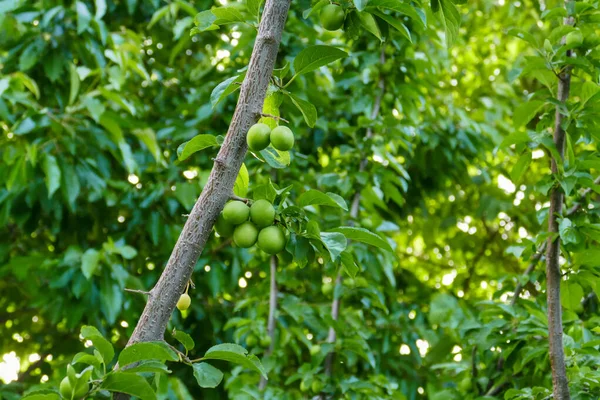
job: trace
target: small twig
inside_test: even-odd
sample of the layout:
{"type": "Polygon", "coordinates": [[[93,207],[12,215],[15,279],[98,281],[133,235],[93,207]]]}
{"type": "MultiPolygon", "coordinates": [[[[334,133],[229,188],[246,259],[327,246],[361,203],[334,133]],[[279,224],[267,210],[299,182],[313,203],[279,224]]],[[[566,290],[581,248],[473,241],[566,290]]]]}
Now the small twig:
{"type": "Polygon", "coordinates": [[[232,193],[230,196],[230,200],[234,200],[241,201],[245,203],[248,203],[249,201],[249,199],[241,197],[238,196],[232,193]]]}
{"type": "Polygon", "coordinates": [[[151,293],[147,291],[132,289],[128,288],[124,288],[125,291],[134,293],[138,293],[146,295],[150,295],[151,293]]]}
{"type": "Polygon", "coordinates": [[[277,116],[269,114],[264,113],[260,113],[261,116],[267,118],[271,118],[277,120],[283,121],[284,122],[289,123],[289,121],[279,116],[277,116]]]}
{"type": "Polygon", "coordinates": [[[193,363],[193,360],[190,360],[187,356],[187,355],[180,351],[175,347],[165,341],[166,344],[173,350],[180,355],[181,359],[186,363],[191,364],[193,363]]]}

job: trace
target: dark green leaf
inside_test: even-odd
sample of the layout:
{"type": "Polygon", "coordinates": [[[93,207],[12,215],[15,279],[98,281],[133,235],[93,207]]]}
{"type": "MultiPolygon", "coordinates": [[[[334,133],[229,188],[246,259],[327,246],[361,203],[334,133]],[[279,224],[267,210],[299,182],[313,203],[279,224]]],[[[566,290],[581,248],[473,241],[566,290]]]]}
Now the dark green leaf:
{"type": "Polygon", "coordinates": [[[223,373],[218,369],[207,363],[202,362],[200,363],[195,363],[192,365],[195,377],[197,381],[199,386],[203,388],[214,388],[219,385],[223,378],[223,373]]]}
{"type": "Polygon", "coordinates": [[[189,141],[184,143],[179,146],[177,151],[178,155],[178,159],[181,161],[185,160],[193,154],[206,148],[213,147],[218,145],[216,137],[212,135],[206,134],[201,134],[196,136],[189,141]]]}
{"type": "Polygon", "coordinates": [[[152,388],[143,377],[134,373],[116,371],[106,376],[106,377],[100,386],[101,389],[113,392],[128,394],[139,398],[142,400],[156,400],[156,395],[152,388]]]}
{"type": "Polygon", "coordinates": [[[130,345],[123,350],[119,356],[118,361],[120,366],[124,366],[136,362],[148,360],[173,361],[178,361],[179,357],[176,352],[172,349],[164,342],[159,341],[155,342],[141,342],[130,345]]]}

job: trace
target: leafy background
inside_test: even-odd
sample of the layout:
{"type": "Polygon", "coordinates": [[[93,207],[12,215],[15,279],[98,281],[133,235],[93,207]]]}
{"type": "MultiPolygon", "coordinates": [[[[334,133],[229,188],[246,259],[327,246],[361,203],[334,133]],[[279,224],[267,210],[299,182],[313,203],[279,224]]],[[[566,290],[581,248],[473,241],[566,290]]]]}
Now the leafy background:
{"type": "MultiPolygon", "coordinates": [[[[261,358],[270,378],[264,395],[257,391],[260,375],[223,364],[224,384],[215,389],[199,388],[191,368],[173,363],[169,377],[155,382],[160,399],[266,398],[295,399],[310,396],[299,388],[318,379],[335,398],[404,399],[548,398],[551,381],[548,357],[543,264],[523,276],[538,243],[544,242],[548,208],[550,132],[554,117],[556,72],[565,62],[563,3],[530,1],[410,2],[383,0],[341,2],[348,12],[344,31],[326,32],[319,26],[317,5],[305,0],[292,3],[278,58],[279,77],[302,50],[312,45],[336,46],[348,56],[297,77],[284,89],[269,96],[265,107],[289,120],[297,141],[288,167],[276,168],[248,155],[249,192],[272,181],[278,189],[291,185],[290,203],[310,189],[336,193],[348,204],[360,192],[360,212],[354,221],[340,207],[314,206],[304,209],[323,231],[350,223],[374,231],[394,249],[392,253],[355,241],[351,245],[359,273],[343,272],[343,285],[330,294],[325,287],[335,279],[339,265],[317,257],[281,255],[277,275],[280,293],[274,354],[264,359],[265,346],[246,344],[249,335],[265,337],[268,311],[269,259],[259,251],[234,248],[222,238],[212,237],[195,269],[191,311],[173,314],[171,326],[192,336],[199,354],[217,343],[239,343],[261,358]],[[333,379],[327,380],[322,369],[329,325],[338,331],[333,379]],[[332,322],[330,310],[333,295],[341,297],[340,320],[332,322]],[[511,303],[516,284],[524,284],[523,298],[511,303]],[[381,110],[373,119],[373,108],[381,101],[381,110]]],[[[35,389],[57,386],[74,354],[86,348],[79,334],[82,325],[94,326],[120,350],[124,347],[145,304],[145,298],[123,288],[147,290],[156,282],[190,210],[208,177],[221,135],[226,133],[237,98],[215,87],[235,89],[248,62],[255,36],[256,3],[140,0],[114,1],[4,0],[0,2],[0,289],[2,372],[18,363],[18,380],[6,372],[0,398],[15,399],[35,389]],[[216,136],[201,151],[179,160],[180,145],[200,134],[216,136]],[[202,11],[227,7],[236,11],[232,21],[208,21],[202,11]]],[[[578,49],[571,100],[567,103],[569,144],[563,172],[557,181],[567,194],[568,206],[582,202],[575,213],[561,222],[564,264],[563,302],[568,373],[574,398],[591,399],[600,396],[598,310],[599,241],[598,177],[598,47],[597,1],[585,1],[573,8],[585,40],[578,49]]]]}

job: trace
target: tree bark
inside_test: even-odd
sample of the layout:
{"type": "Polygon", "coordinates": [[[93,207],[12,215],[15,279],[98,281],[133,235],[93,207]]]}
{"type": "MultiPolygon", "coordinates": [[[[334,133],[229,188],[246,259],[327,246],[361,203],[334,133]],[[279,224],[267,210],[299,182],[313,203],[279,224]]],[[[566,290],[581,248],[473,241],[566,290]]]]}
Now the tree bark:
{"type": "Polygon", "coordinates": [[[138,342],[162,340],[170,317],[180,296],[192,274],[195,265],[205,246],[217,217],[232,194],[232,189],[247,150],[246,135],[249,128],[260,118],[269,81],[275,64],[281,37],[287,16],[291,0],[267,0],[259,27],[258,33],[245,78],[242,84],[237,105],[224,142],[216,158],[208,181],[192,210],[175,246],[166,266],[157,283],[150,292],[146,306],[127,345],[138,342]]]}
{"type": "MultiPolygon", "coordinates": [[[[385,82],[383,78],[380,78],[378,85],[380,89],[378,96],[376,97],[371,115],[371,119],[375,119],[379,113],[381,103],[385,90],[385,82]]],[[[354,195],[350,211],[350,216],[353,220],[357,218],[359,212],[361,195],[359,190],[354,195]]],[[[340,299],[335,297],[335,288],[334,291],[334,297],[331,308],[331,315],[333,320],[337,321],[339,317],[340,303],[340,299]]],[[[327,354],[325,361],[325,372],[327,376],[331,376],[333,367],[333,360],[335,356],[334,351],[327,354]]],[[[328,332],[327,343],[335,343],[337,335],[334,328],[330,327],[328,332]]],[[[367,165],[368,161],[366,157],[361,160],[359,167],[359,172],[363,172],[367,165]]],[[[342,272],[338,271],[335,282],[334,287],[336,287],[342,283],[342,272]]],[[[373,131],[371,127],[368,127],[366,134],[366,139],[370,139],[373,135],[373,131]]],[[[380,61],[382,65],[385,61],[385,55],[383,49],[381,50],[380,61]]]]}
{"type": "MultiPolygon", "coordinates": [[[[276,320],[277,300],[278,292],[276,280],[276,276],[278,263],[278,258],[273,254],[270,259],[270,289],[269,312],[267,328],[268,336],[272,339],[268,349],[265,353],[265,356],[269,356],[273,353],[275,344],[275,328],[276,320]]],[[[264,390],[267,385],[267,380],[261,376],[259,387],[260,390],[264,390]]]]}
{"type": "MultiPolygon", "coordinates": [[[[551,363],[554,400],[569,400],[570,396],[567,377],[563,344],[563,333],[560,294],[561,273],[559,261],[560,253],[560,238],[551,236],[547,239],[546,265],[547,285],[546,290],[547,296],[548,318],[549,355],[551,363]]],[[[548,229],[551,234],[559,234],[558,219],[562,212],[563,194],[560,186],[556,185],[551,190],[548,229]]],[[[557,106],[555,113],[554,142],[562,162],[565,142],[565,132],[562,126],[564,116],[557,106]]],[[[569,96],[571,76],[571,67],[567,65],[559,75],[558,90],[558,100],[564,104],[569,96]]],[[[551,159],[551,173],[557,175],[559,171],[556,159],[551,159]]],[[[567,17],[564,25],[573,25],[572,17],[567,17]]]]}

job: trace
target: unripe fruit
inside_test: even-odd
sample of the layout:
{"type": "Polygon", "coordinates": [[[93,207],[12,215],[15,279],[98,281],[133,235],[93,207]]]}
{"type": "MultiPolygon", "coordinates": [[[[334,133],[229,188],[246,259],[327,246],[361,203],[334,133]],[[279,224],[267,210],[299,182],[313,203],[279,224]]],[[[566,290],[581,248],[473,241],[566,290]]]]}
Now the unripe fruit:
{"type": "Polygon", "coordinates": [[[332,4],[328,4],[321,9],[320,14],[320,22],[324,29],[331,31],[335,31],[339,29],[343,26],[345,18],[345,14],[344,10],[340,6],[332,4]]]}
{"type": "Polygon", "coordinates": [[[269,227],[262,229],[258,235],[258,247],[265,252],[269,254],[276,254],[280,252],[285,248],[286,242],[285,235],[279,227],[275,226],[269,226],[269,227]]]}
{"type": "Polygon", "coordinates": [[[242,224],[243,222],[247,221],[250,213],[250,209],[244,202],[238,201],[232,201],[227,203],[223,210],[223,217],[225,221],[231,224],[236,225],[242,224]]]}
{"type": "Polygon", "coordinates": [[[234,231],[233,238],[234,243],[238,246],[242,248],[248,248],[252,246],[256,243],[258,235],[258,230],[254,224],[250,222],[244,222],[244,223],[236,227],[234,231]]]}
{"type": "Polygon", "coordinates": [[[61,382],[59,386],[59,391],[62,397],[66,399],[80,399],[85,396],[89,389],[89,384],[85,382],[80,383],[73,392],[71,384],[68,377],[65,377],[61,382]]]}
{"type": "Polygon", "coordinates": [[[265,348],[270,346],[272,341],[272,339],[269,335],[261,337],[260,341],[260,345],[265,348]]]}
{"type": "Polygon", "coordinates": [[[253,203],[250,209],[250,216],[253,223],[259,228],[263,228],[272,225],[274,221],[275,215],[275,210],[272,204],[266,200],[262,199],[253,203]]]}
{"type": "Polygon", "coordinates": [[[315,355],[319,354],[321,350],[321,346],[317,344],[318,345],[315,345],[311,346],[310,350],[310,354],[314,356],[315,355]]]}
{"type": "Polygon", "coordinates": [[[467,377],[465,377],[459,384],[458,386],[460,391],[462,392],[466,392],[470,391],[472,387],[472,383],[471,378],[467,377]]]}
{"type": "Polygon", "coordinates": [[[323,283],[321,290],[323,294],[323,295],[328,296],[333,292],[333,285],[330,283],[323,283]]]}
{"type": "Polygon", "coordinates": [[[258,341],[256,336],[252,334],[251,334],[247,336],[246,340],[246,344],[248,347],[252,347],[256,346],[257,342],[258,341]]]}
{"type": "Polygon", "coordinates": [[[255,151],[259,151],[264,149],[269,146],[270,142],[270,138],[271,130],[269,126],[263,123],[257,123],[252,126],[249,130],[247,136],[247,140],[248,146],[251,150],[255,151]]]}
{"type": "Polygon", "coordinates": [[[311,388],[313,393],[320,393],[323,387],[322,383],[318,380],[314,380],[312,383],[311,388]]]}
{"type": "Polygon", "coordinates": [[[235,226],[232,224],[226,221],[222,215],[219,215],[219,216],[215,224],[215,229],[218,234],[222,237],[227,237],[225,238],[232,236],[235,226]]]}
{"type": "Polygon", "coordinates": [[[176,307],[181,311],[187,310],[190,306],[191,302],[191,298],[187,293],[183,293],[180,297],[177,303],[176,307]]]}
{"type": "Polygon", "coordinates": [[[569,33],[566,36],[566,45],[569,47],[575,47],[580,46],[583,42],[583,36],[581,32],[582,31],[577,30],[569,33]]]}
{"type": "Polygon", "coordinates": [[[293,147],[294,143],[294,136],[292,132],[288,127],[284,126],[279,126],[272,130],[270,137],[271,145],[276,149],[282,151],[288,151],[293,147]]]}
{"type": "Polygon", "coordinates": [[[303,392],[307,392],[310,388],[310,387],[307,383],[307,382],[303,380],[300,385],[300,390],[303,392]]]}

